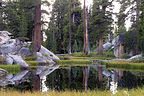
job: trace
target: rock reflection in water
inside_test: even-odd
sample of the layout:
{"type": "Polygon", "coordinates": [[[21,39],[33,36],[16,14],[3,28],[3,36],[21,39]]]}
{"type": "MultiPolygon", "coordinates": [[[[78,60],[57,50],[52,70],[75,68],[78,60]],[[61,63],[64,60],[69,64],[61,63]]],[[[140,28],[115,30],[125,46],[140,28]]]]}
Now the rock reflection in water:
{"type": "Polygon", "coordinates": [[[108,90],[113,86],[109,83],[113,82],[118,85],[119,88],[126,88],[130,89],[139,87],[143,87],[144,83],[144,73],[142,72],[129,71],[115,70],[116,69],[109,70],[102,67],[104,66],[98,65],[93,65],[89,66],[72,66],[66,67],[52,66],[47,67],[42,66],[37,67],[35,71],[25,70],[24,70],[17,74],[7,74],[7,75],[0,78],[0,86],[3,87],[11,88],[15,88],[21,91],[29,90],[32,91],[32,90],[39,91],[39,90],[43,92],[49,90],[60,90],[58,91],[65,90],[74,90],[78,91],[85,90],[96,90],[98,89],[103,90],[108,89],[108,90]]]}
{"type": "Polygon", "coordinates": [[[43,78],[47,75],[48,75],[53,72],[53,71],[59,67],[60,66],[52,66],[48,67],[44,66],[41,66],[41,68],[37,67],[39,68],[35,68],[37,69],[32,71],[28,70],[22,70],[20,73],[16,74],[8,74],[0,78],[0,86],[4,88],[6,87],[8,88],[12,88],[12,89],[14,88],[21,91],[29,90],[31,91],[35,90],[33,91],[40,91],[41,88],[41,91],[46,90],[42,87],[41,86],[41,81],[43,81],[43,78]]]}

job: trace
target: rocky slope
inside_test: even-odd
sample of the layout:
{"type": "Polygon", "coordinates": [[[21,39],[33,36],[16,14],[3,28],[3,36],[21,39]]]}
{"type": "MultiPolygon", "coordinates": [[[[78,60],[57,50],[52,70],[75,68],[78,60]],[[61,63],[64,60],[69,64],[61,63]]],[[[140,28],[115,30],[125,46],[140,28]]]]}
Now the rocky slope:
{"type": "MultiPolygon", "coordinates": [[[[18,64],[22,67],[29,67],[29,64],[26,63],[24,59],[24,57],[27,57],[32,55],[32,51],[31,53],[30,48],[31,42],[23,42],[18,39],[10,39],[12,38],[8,35],[12,35],[9,32],[5,31],[0,31],[0,58],[4,58],[6,62],[6,64],[10,65],[14,64],[18,64]]],[[[57,60],[61,60],[59,58],[47,49],[45,47],[41,46],[41,50],[40,51],[36,53],[36,57],[35,61],[39,62],[40,63],[45,63],[49,62],[50,64],[54,64],[55,62],[53,61],[57,60]]]]}

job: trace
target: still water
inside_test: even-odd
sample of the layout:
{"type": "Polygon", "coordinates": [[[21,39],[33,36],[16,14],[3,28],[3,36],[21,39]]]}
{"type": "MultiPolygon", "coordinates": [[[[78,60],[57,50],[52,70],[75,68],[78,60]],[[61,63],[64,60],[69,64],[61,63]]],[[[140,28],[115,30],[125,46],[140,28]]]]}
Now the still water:
{"type": "Polygon", "coordinates": [[[15,74],[7,74],[6,76],[0,77],[0,84],[1,88],[8,89],[16,89],[21,91],[30,90],[30,91],[35,90],[45,91],[52,90],[56,90],[60,91],[67,90],[74,90],[78,91],[85,90],[109,90],[113,87],[111,86],[117,86],[115,87],[121,89],[126,88],[131,89],[141,87],[143,87],[144,83],[144,72],[132,71],[121,70],[113,69],[107,69],[104,67],[95,65],[92,65],[88,66],[58,66],[51,69],[46,69],[44,66],[35,70],[24,70],[19,73],[15,74]]]}

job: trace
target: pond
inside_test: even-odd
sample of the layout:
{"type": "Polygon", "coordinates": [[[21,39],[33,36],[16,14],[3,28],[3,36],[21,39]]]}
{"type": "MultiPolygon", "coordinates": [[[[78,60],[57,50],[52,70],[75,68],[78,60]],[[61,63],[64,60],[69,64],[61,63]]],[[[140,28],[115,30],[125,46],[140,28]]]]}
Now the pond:
{"type": "Polygon", "coordinates": [[[128,89],[132,89],[144,86],[144,72],[132,71],[123,70],[113,69],[107,69],[103,66],[99,65],[96,65],[92,64],[94,65],[84,66],[59,66],[57,65],[50,68],[42,66],[32,70],[24,70],[19,73],[15,74],[7,74],[6,76],[0,77],[0,84],[1,88],[6,89],[14,89],[22,91],[28,90],[32,91],[33,90],[38,90],[42,91],[55,90],[59,91],[70,90],[82,91],[83,90],[112,90],[110,89],[115,87],[115,89],[123,89],[127,88],[128,89]]]}

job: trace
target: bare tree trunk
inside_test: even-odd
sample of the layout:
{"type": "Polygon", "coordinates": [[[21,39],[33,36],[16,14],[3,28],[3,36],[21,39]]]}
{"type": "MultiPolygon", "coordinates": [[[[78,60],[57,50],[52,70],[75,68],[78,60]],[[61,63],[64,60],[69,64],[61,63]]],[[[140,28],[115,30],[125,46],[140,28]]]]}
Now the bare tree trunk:
{"type": "Polygon", "coordinates": [[[85,0],[84,1],[84,6],[83,10],[84,14],[84,20],[83,18],[84,22],[84,43],[83,52],[86,53],[86,49],[85,51],[86,47],[86,41],[85,43],[86,39],[85,36],[86,38],[86,13],[85,8],[86,10],[85,5],[85,0]]]}
{"type": "Polygon", "coordinates": [[[99,41],[98,54],[99,55],[103,55],[103,34],[101,33],[99,41]]]}
{"type": "Polygon", "coordinates": [[[86,11],[87,15],[86,13],[86,34],[87,32],[86,41],[87,41],[86,46],[87,51],[86,54],[89,55],[90,53],[89,38],[88,25],[88,8],[86,11]]]}
{"type": "Polygon", "coordinates": [[[41,46],[41,0],[35,0],[36,4],[35,8],[35,12],[34,25],[34,54],[40,50],[41,46]]]}
{"type": "MultiPolygon", "coordinates": [[[[55,31],[53,29],[53,51],[55,54],[55,31]]],[[[52,22],[54,22],[54,9],[53,7],[52,14],[52,22]]],[[[53,27],[54,27],[54,26],[53,25],[53,27]]]]}
{"type": "Polygon", "coordinates": [[[71,0],[69,0],[69,52],[67,53],[71,54],[71,0]]]}
{"type": "Polygon", "coordinates": [[[84,45],[83,50],[85,54],[89,55],[90,53],[89,43],[88,34],[88,15],[87,17],[88,13],[85,5],[85,0],[84,1],[84,45]]]}

